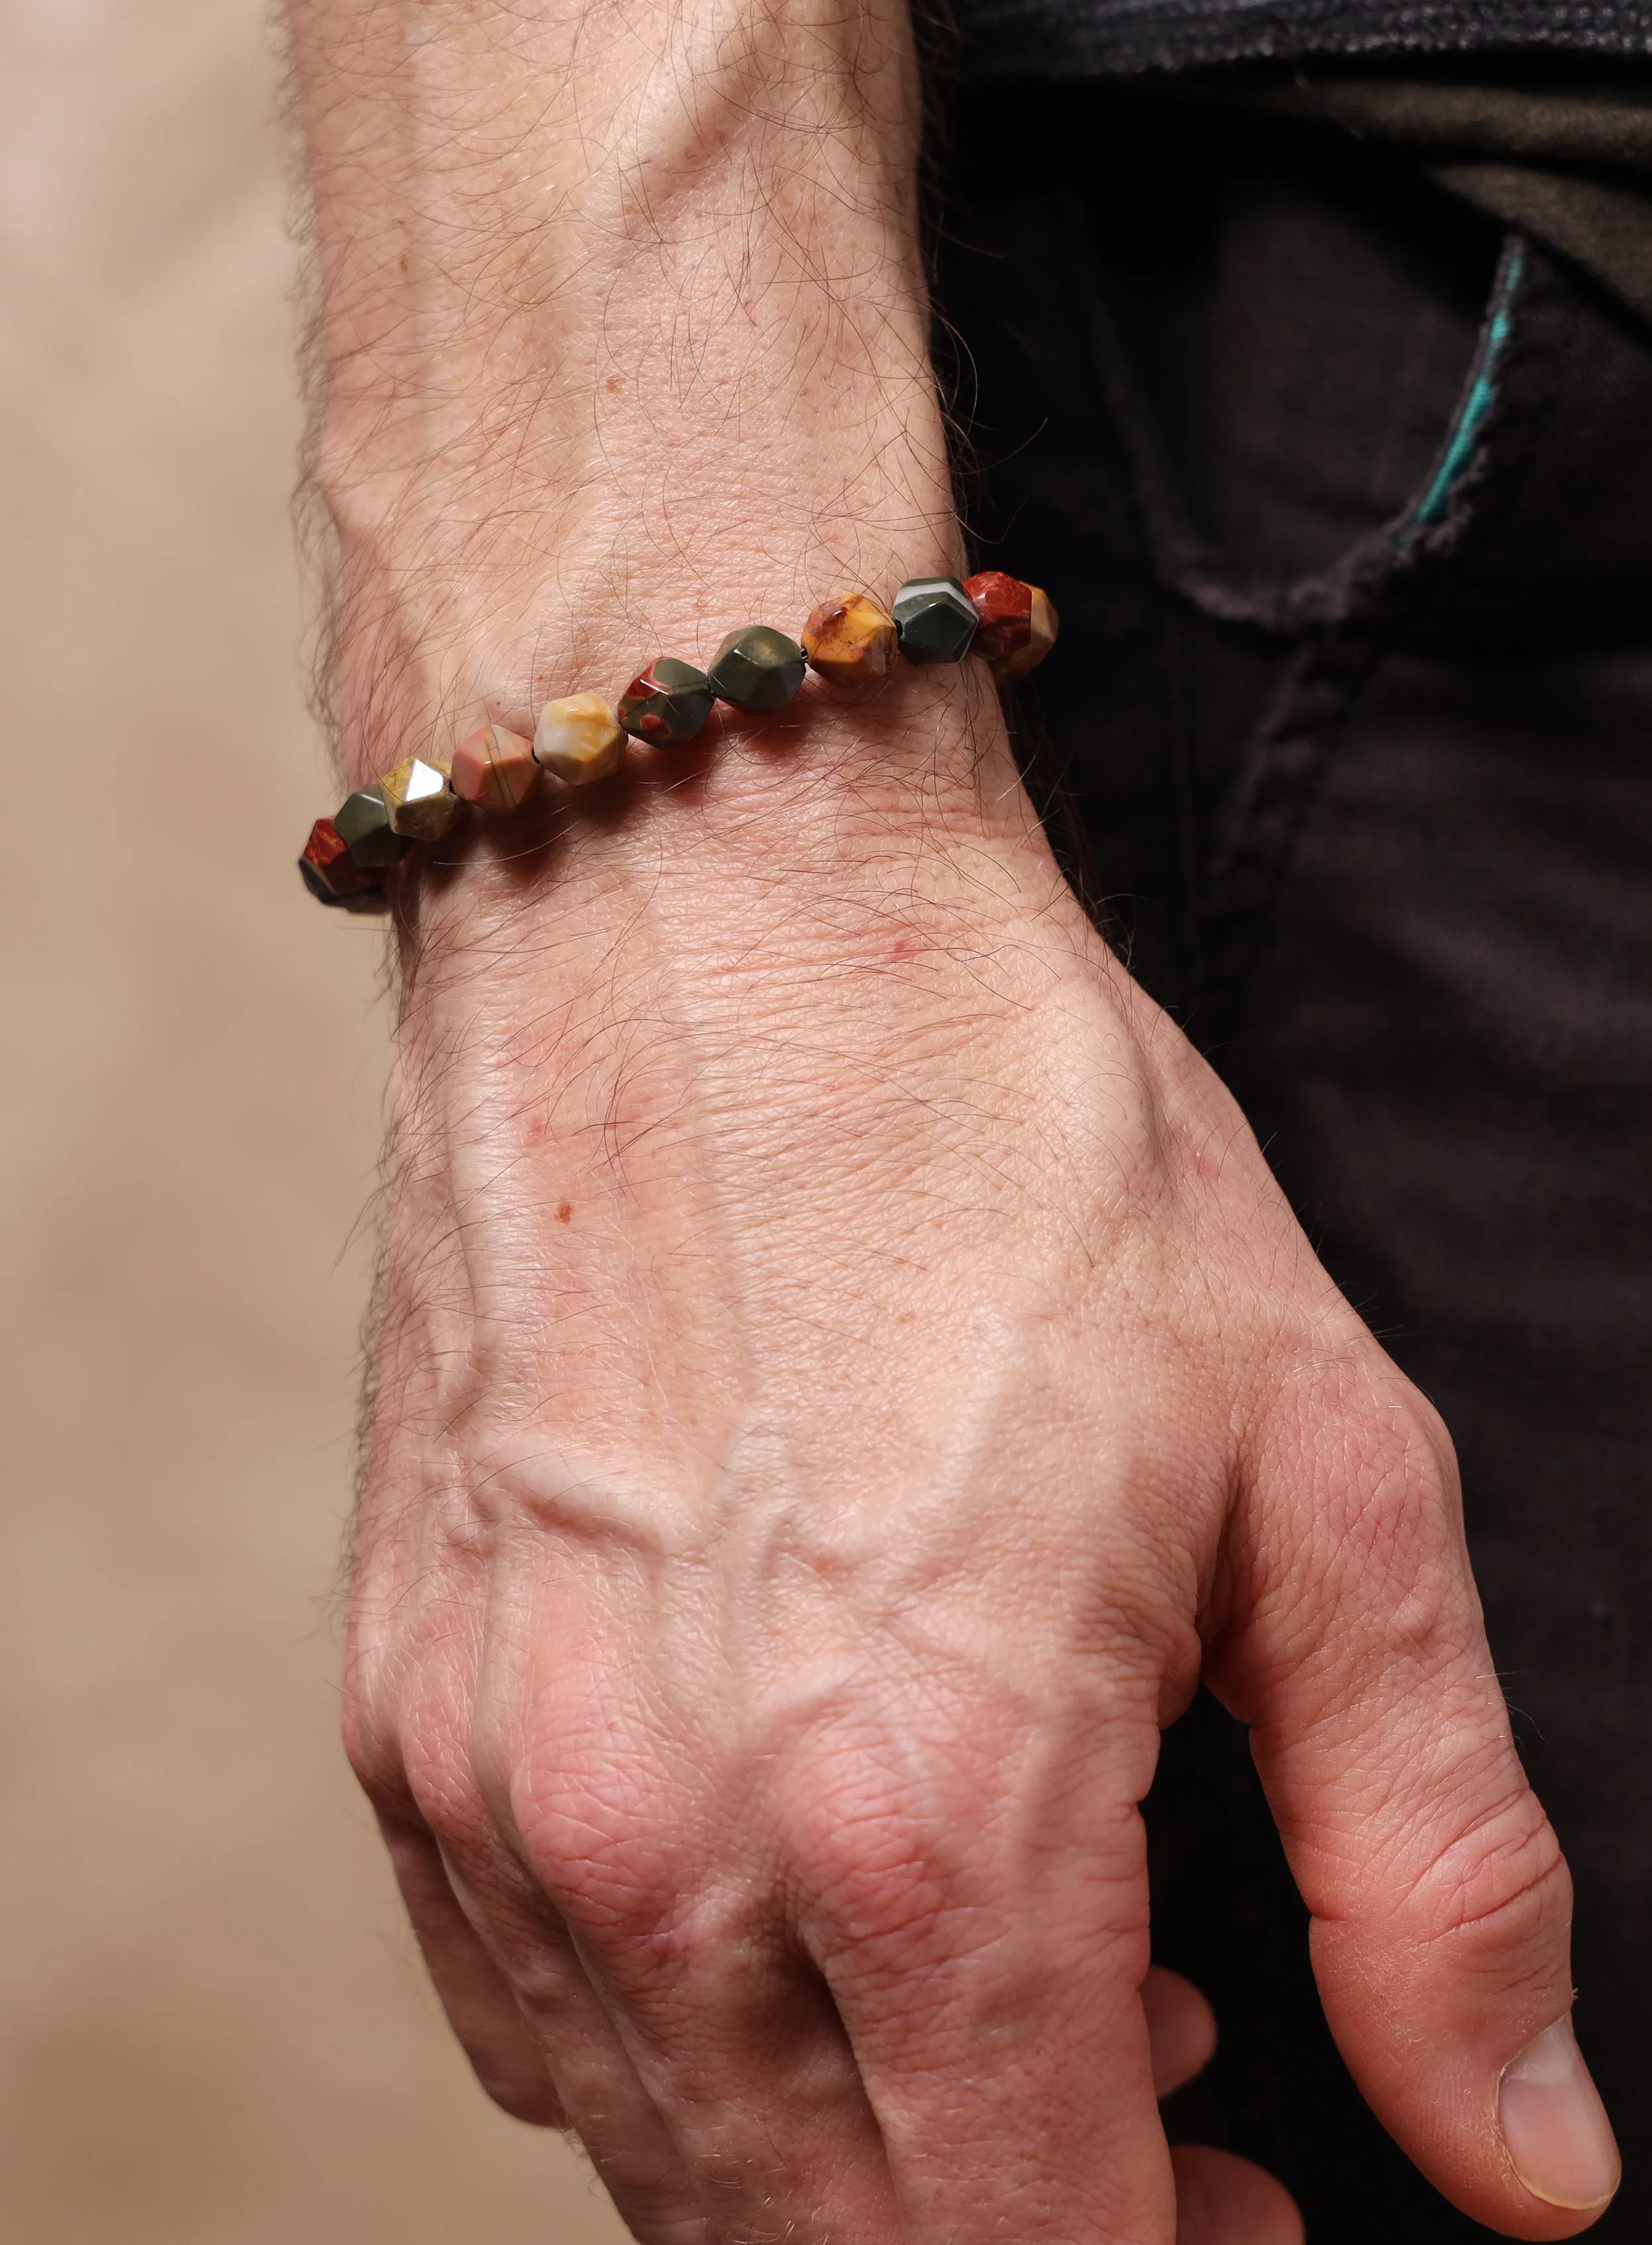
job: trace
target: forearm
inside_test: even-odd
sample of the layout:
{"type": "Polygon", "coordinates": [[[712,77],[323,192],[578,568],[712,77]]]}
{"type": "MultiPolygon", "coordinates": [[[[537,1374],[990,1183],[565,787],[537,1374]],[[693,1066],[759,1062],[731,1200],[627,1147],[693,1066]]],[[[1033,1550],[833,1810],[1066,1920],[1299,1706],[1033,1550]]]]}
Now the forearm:
{"type": "Polygon", "coordinates": [[[735,622],[768,617],[794,629],[816,599],[862,584],[878,591],[958,556],[941,421],[931,376],[913,193],[917,100],[904,8],[837,11],[814,0],[698,0],[687,8],[369,5],[366,0],[295,0],[297,69],[310,148],[329,386],[319,453],[321,483],[342,539],[342,702],[352,770],[376,768],[385,734],[445,736],[483,716],[525,725],[545,695],[593,684],[611,692],[647,654],[702,652],[735,622]]]}
{"type": "MultiPolygon", "coordinates": [[[[332,379],[319,458],[341,541],[340,684],[347,762],[359,778],[493,719],[525,732],[546,696],[592,687],[610,695],[655,653],[705,660],[728,628],[763,620],[793,631],[823,596],[956,566],[962,556],[933,379],[914,207],[917,102],[904,9],[840,11],[805,0],[723,0],[569,13],[300,0],[295,10],[332,379]]],[[[852,1297],[863,1331],[894,1280],[902,1184],[926,1166],[948,1201],[983,1197],[973,1162],[941,1178],[930,1145],[938,1095],[998,1113],[999,1179],[1036,1168],[1049,1005],[1096,1003],[1100,960],[1020,790],[984,666],[900,670],[873,699],[848,708],[815,689],[766,729],[739,722],[688,757],[638,756],[617,812],[566,816],[552,847],[525,817],[501,851],[472,848],[456,882],[426,885],[397,1102],[401,1182],[391,1270],[429,1272],[434,1241],[471,1238],[443,1292],[474,1320],[477,1236],[491,1273],[547,1225],[561,1312],[525,1352],[572,1397],[632,1387],[658,1349],[693,1348],[753,1274],[714,1268],[709,1198],[762,1190],[768,1211],[760,1251],[782,1290],[813,1271],[816,1319],[852,1297]],[[823,1264],[833,1206],[892,1211],[884,1239],[823,1264]],[[518,1202],[515,1234],[465,1201],[472,1177],[499,1210],[518,1202]]],[[[668,1369],[663,1384],[717,1415],[729,1402],[726,1356],[707,1378],[668,1369]]],[[[497,1355],[479,1387],[492,1414],[511,1386],[497,1355]]],[[[980,1207],[963,1211],[949,1253],[979,1244],[980,1207]]],[[[421,1313],[409,1361],[446,1361],[421,1313]]],[[[394,1279],[387,1342],[393,1358],[410,1291],[394,1279]]]]}

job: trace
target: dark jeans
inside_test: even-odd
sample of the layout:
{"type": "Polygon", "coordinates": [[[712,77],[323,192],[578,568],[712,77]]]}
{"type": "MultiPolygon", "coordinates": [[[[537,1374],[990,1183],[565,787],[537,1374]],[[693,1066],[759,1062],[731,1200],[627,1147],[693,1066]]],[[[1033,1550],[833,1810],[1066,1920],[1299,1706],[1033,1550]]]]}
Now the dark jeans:
{"type": "MultiPolygon", "coordinates": [[[[1521,1751],[1574,1869],[1578,2031],[1621,2134],[1627,2181],[1601,2239],[1652,2239],[1652,341],[1601,295],[1351,141],[1168,99],[1086,89],[998,94],[962,115],[949,159],[943,301],[956,332],[981,560],[1042,581],[1064,618],[1058,654],[1019,698],[1026,758],[1080,887],[1134,966],[1235,1088],[1324,1259],[1396,1358],[1439,1405],[1460,1449],[1472,1553],[1521,1751]]],[[[1419,2245],[1482,2235],[1416,2175],[1364,2108],[1329,2042],[1307,1966],[1305,1928],[1238,1726],[1206,1699],[1168,1735],[1149,1813],[1156,1955],[1206,1988],[1223,2033],[1218,2058],[1166,2112],[1174,2137],[1220,2143],[1263,2161],[1297,2194],[1313,2245],[1419,2245]]]]}

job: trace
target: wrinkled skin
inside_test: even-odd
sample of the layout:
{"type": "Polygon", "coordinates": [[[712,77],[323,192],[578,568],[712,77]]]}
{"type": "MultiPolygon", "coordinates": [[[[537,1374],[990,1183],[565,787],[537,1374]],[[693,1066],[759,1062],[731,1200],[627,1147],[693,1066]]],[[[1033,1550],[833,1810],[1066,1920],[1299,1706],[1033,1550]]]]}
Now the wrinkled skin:
{"type": "MultiPolygon", "coordinates": [[[[1021,2239],[1168,2241],[1175,2221],[1141,1994],[1150,1949],[1142,1821],[1159,1733],[1204,1674],[1245,1720],[1303,1894],[1329,2015],[1364,2088],[1414,2155],[1478,2216],[1532,2237],[1581,2226],[1520,2188],[1495,2137],[1497,2074],[1568,2003],[1565,1868],[1514,1755],[1466,1567],[1448,1441],[1324,1275],[1226,1092],[1084,923],[992,749],[936,800],[919,858],[898,838],[935,720],[928,711],[877,722],[887,790],[863,790],[851,818],[822,742],[784,768],[789,851],[752,812],[753,733],[708,751],[614,825],[554,836],[555,938],[506,866],[430,899],[403,1022],[397,1192],[349,1674],[349,1737],[448,2008],[493,2094],[525,2118],[567,2117],[642,2238],[952,2239],[1012,2216],[1021,2239]],[[736,896],[739,940],[710,899],[736,896]]],[[[1243,2188],[1184,2184],[1188,2237],[1230,2207],[1236,2239],[1296,2235],[1283,2194],[1247,2168],[1243,2188]]]]}
{"type": "MultiPolygon", "coordinates": [[[[437,1984],[486,2086],[512,2112],[573,2126],[645,2245],[1293,2245],[1297,2220],[1277,2184],[1217,2153],[1167,2153],[1154,2097],[1209,2048],[1197,1993],[1149,1974],[1150,1916],[1140,1812],[1161,1732],[1204,1677],[1244,1719],[1303,1896],[1330,2020],[1366,2094],[1414,2159],[1473,2215],[1527,2239],[1573,2235],[1611,2183],[1601,2160],[1554,2164],[1547,2197],[1523,2187],[1498,2129],[1502,2069],[1569,2010],[1567,1873],[1514,1753],[1469,1578],[1446,1436],[1320,1271],[1232,1101],[1114,960],[1061,880],[1020,786],[991,684],[978,663],[899,674],[860,705],[810,688],[772,722],[721,720],[694,749],[632,754],[623,779],[460,837],[398,893],[403,993],[383,1307],[346,1684],[349,1750],[381,1816],[437,1984]]],[[[321,287],[315,484],[337,536],[336,689],[345,767],[357,782],[491,721],[528,734],[544,699],[623,682],[659,652],[707,657],[728,628],[962,566],[917,239],[918,92],[904,10],[816,0],[290,0],[321,287]]]]}

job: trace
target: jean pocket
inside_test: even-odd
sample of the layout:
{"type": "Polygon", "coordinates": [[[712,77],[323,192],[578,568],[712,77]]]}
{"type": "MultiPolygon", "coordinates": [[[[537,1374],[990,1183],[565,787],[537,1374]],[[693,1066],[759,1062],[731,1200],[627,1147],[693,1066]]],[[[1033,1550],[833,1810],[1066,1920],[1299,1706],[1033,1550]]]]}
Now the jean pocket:
{"type": "Polygon", "coordinates": [[[1518,237],[1487,242],[1489,275],[1466,271],[1463,254],[1433,261],[1371,214],[1326,198],[1309,181],[1235,182],[1197,258],[1170,273],[1088,268],[1088,322],[1097,375],[1131,471],[1148,542],[1159,578],[1209,616],[1290,634],[1341,623],[1395,572],[1456,540],[1481,480],[1528,258],[1518,237]]]}

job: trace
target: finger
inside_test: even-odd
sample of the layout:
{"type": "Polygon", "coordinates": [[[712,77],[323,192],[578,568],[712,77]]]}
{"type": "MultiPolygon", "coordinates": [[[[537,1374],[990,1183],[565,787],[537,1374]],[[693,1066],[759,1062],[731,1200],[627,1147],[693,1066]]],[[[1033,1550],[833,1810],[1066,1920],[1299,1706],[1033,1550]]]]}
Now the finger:
{"type": "Polygon", "coordinates": [[[1303,2245],[1303,2223],[1292,2199],[1281,2184],[1257,2166],[1234,2154],[1202,2145],[1174,2147],[1171,2155],[1176,2189],[1176,2245],[1303,2245]]]}
{"type": "Polygon", "coordinates": [[[559,1915],[504,1848],[477,1845],[467,1834],[464,1862],[456,1855],[441,1862],[455,1903],[511,2003],[518,2022],[553,2090],[562,2125],[574,2130],[629,2230],[645,2245],[703,2245],[708,2234],[701,2197],[595,1991],[559,1915]]]}
{"type": "Polygon", "coordinates": [[[1209,2003],[1196,1987],[1180,1975],[1161,1967],[1151,1967],[1141,1985],[1141,1997],[1149,2038],[1154,2093],[1161,2099],[1196,2077],[1213,2057],[1217,2043],[1216,2022],[1209,2003]]]}
{"type": "Polygon", "coordinates": [[[410,1699],[392,1732],[380,1742],[376,1768],[382,1797],[381,1816],[415,1920],[450,2018],[490,2089],[504,2054],[511,2064],[505,2084],[511,2097],[523,2093],[523,2043],[551,2091],[556,2123],[576,2131],[622,2218],[644,2245],[703,2245],[705,2231],[698,2194],[570,1942],[566,1928],[503,1839],[470,1762],[430,1752],[428,1741],[464,1735],[450,1702],[434,1719],[427,1705],[410,1699]],[[499,1991],[503,1991],[515,2025],[508,2035],[499,1991]]]}
{"type": "Polygon", "coordinates": [[[1171,2168],[1156,2113],[1146,2011],[1147,1887],[1144,1840],[1135,1806],[1150,1777],[1157,1735],[1151,1698],[1121,1719],[1117,1706],[1076,1708],[1073,1732],[1031,1740],[1012,1719],[1000,1738],[981,1702],[957,1711],[958,1728],[923,1750],[910,1723],[898,1736],[850,1734],[841,1754],[817,1757],[793,1811],[795,1852],[808,1888],[799,1920],[835,1993],[876,2114],[907,2236],[922,2242],[998,2237],[1008,2207],[1022,2245],[1168,2245],[1175,2222],[1171,2168]]]}
{"type": "Polygon", "coordinates": [[[1568,2032],[1570,1882],[1556,1841],[1518,1760],[1470,1577],[1450,1442],[1429,1408],[1384,1360],[1351,1354],[1322,1368],[1302,1407],[1261,1434],[1263,1500],[1255,1516],[1286,1523],[1276,1546],[1249,1553],[1235,1648],[1218,1661],[1215,1681],[1252,1728],[1253,1749],[1312,1923],[1313,1960],[1330,2025],[1362,2091],[1403,2147],[1444,2193],[1475,2220],[1516,2237],[1560,2239],[1587,2227],[1615,2192],[1619,2167],[1608,2124],[1568,2032]]]}
{"type": "MultiPolygon", "coordinates": [[[[1176,2245],[1303,2245],[1303,2221],[1288,2192],[1262,2168],[1234,2154],[1205,2147],[1174,2147],[1170,2153],[1176,2189],[1176,2245]]],[[[1218,2037],[1215,2015],[1201,1991],[1181,1976],[1157,1965],[1148,1971],[1141,1991],[1150,2038],[1154,2091],[1161,2099],[1195,2077],[1214,2055],[1218,2037]]]]}
{"type": "MultiPolygon", "coordinates": [[[[719,1882],[667,1870],[636,1808],[604,1810],[588,1795],[573,1814],[565,1791],[560,1812],[544,1795],[520,1828],[536,1879],[555,1900],[608,2022],[696,2194],[709,2240],[783,2234],[804,2245],[901,2245],[903,2234],[881,2140],[843,2027],[822,1977],[788,1933],[768,1879],[731,1875],[719,1882]],[[613,1848],[594,1836],[602,1826],[625,1836],[613,1848]]],[[[575,2086],[563,2083],[565,2099],[606,2175],[602,2151],[579,2117],[585,2101],[575,2086]]]]}
{"type": "MultiPolygon", "coordinates": [[[[498,1829],[508,1837],[522,1875],[554,1909],[649,2103],[698,2194],[709,2238],[786,2235],[800,2245],[905,2245],[882,2144],[845,2032],[829,1991],[787,1919],[784,1869],[763,1787],[742,1780],[728,1797],[717,1759],[684,1742],[693,1729],[660,1719],[661,1692],[640,1664],[616,1674],[606,1661],[581,1669],[581,1631],[563,1624],[553,1633],[559,1652],[554,1693],[492,1685],[499,1706],[526,1704],[535,1711],[518,1745],[479,1769],[498,1829]]],[[[571,2112],[585,2133],[572,2088],[562,2083],[571,2112]]]]}
{"type": "Polygon", "coordinates": [[[458,1905],[434,1839],[427,1833],[382,1816],[381,1828],[425,1964],[448,2018],[486,2093],[510,2114],[531,2125],[558,2127],[567,2126],[546,2065],[504,1978],[458,1905]]]}
{"type": "MultiPolygon", "coordinates": [[[[1143,1687],[1124,1767],[1088,1768],[1076,1738],[1036,1744],[1037,1798],[1013,1810],[1030,1749],[1019,1725],[995,1767],[978,1702],[956,1710],[944,1750],[922,1743],[910,1697],[884,1722],[863,1710],[802,1750],[778,1757],[748,1835],[725,1808],[713,1833],[658,1819],[660,1754],[640,1752],[620,1694],[605,1693],[600,1738],[576,1736],[562,1702],[553,1745],[540,1733],[532,1780],[517,1786],[511,1812],[526,1861],[567,1920],[636,2067],[700,2190],[712,2239],[785,2234],[807,2245],[952,2245],[1000,2235],[1006,2206],[1025,2245],[1171,2245],[1175,2190],[1154,2096],[1141,1984],[1147,1971],[1145,1848],[1134,1799],[1148,1787],[1156,1744],[1157,1682],[1143,1687]],[[1125,1804],[1098,1818],[1095,1801],[1125,1804]]],[[[1095,1709],[1075,1711],[1074,1733],[1093,1741],[1095,1709]]]]}

